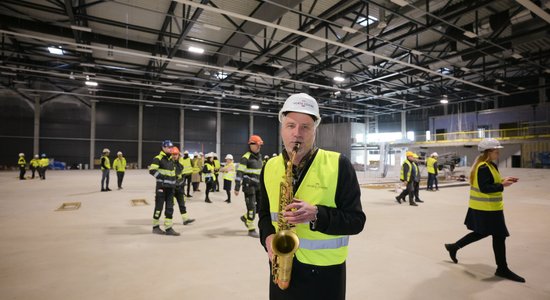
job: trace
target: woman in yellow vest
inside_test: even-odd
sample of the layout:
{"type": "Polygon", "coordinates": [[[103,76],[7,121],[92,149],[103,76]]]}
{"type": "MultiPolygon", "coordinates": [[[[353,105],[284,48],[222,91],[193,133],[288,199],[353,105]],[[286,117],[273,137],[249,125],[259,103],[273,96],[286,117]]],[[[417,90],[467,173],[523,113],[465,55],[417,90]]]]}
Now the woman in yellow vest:
{"type": "Polygon", "coordinates": [[[487,138],[479,142],[478,149],[481,153],[477,158],[472,168],[470,176],[470,193],[469,208],[465,220],[465,224],[472,232],[468,234],[453,244],[444,244],[454,264],[458,262],[456,255],[458,250],[469,244],[477,241],[491,235],[493,239],[493,249],[497,266],[496,274],[494,275],[519,282],[525,282],[525,279],[513,272],[508,268],[506,258],[505,239],[509,234],[505,222],[503,211],[503,193],[504,187],[507,187],[518,181],[518,178],[512,177],[508,177],[502,178],[495,163],[499,157],[499,149],[503,148],[497,139],[487,138]]]}
{"type": "Polygon", "coordinates": [[[36,178],[35,177],[35,172],[39,170],[38,169],[40,165],[40,159],[38,154],[35,154],[34,158],[30,161],[30,169],[32,172],[32,179],[36,178]]]}
{"type": "Polygon", "coordinates": [[[214,188],[216,179],[214,173],[215,168],[213,160],[214,156],[214,153],[209,153],[205,155],[206,159],[202,171],[206,185],[205,196],[205,202],[208,203],[212,203],[212,202],[209,198],[209,193],[214,190],[212,189],[214,188]]]}
{"type": "Polygon", "coordinates": [[[338,153],[317,148],[314,144],[316,129],[321,120],[316,100],[307,94],[302,93],[292,95],[286,100],[279,114],[281,125],[281,135],[284,146],[283,153],[269,160],[261,173],[260,180],[259,219],[260,241],[267,251],[270,264],[273,260],[272,241],[278,229],[281,183],[285,178],[285,167],[295,143],[301,145],[292,162],[292,185],[294,196],[291,203],[283,208],[282,217],[290,224],[295,225],[294,230],[299,240],[299,246],[293,258],[290,281],[287,289],[283,290],[270,280],[269,299],[327,299],[336,300],[345,299],[346,275],[346,264],[349,235],[358,234],[363,230],[366,218],[361,205],[361,194],[355,171],[349,159],[338,153]]]}
{"type": "Polygon", "coordinates": [[[19,179],[21,180],[25,180],[25,178],[24,176],[26,172],[26,165],[25,154],[23,153],[19,153],[18,166],[19,164],[20,172],[19,179]]]}
{"type": "Polygon", "coordinates": [[[227,199],[224,201],[227,203],[231,203],[231,193],[232,183],[234,182],[236,173],[232,155],[231,154],[227,154],[225,158],[226,162],[225,166],[219,170],[224,173],[223,177],[224,181],[223,189],[225,190],[227,195],[227,199]]]}
{"type": "Polygon", "coordinates": [[[127,164],[126,160],[123,156],[123,153],[120,151],[117,152],[117,157],[113,162],[113,168],[116,172],[117,176],[117,180],[118,190],[122,189],[122,183],[124,178],[126,166],[127,164]]]}

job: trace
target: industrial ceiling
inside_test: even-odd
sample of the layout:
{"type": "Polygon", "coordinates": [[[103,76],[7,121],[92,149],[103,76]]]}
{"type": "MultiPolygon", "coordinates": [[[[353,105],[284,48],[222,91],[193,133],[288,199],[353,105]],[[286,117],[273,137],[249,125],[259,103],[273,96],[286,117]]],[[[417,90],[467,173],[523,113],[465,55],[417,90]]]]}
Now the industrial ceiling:
{"type": "Polygon", "coordinates": [[[17,94],[31,103],[37,95],[44,103],[62,95],[69,95],[82,102],[103,101],[181,107],[197,110],[275,115],[288,95],[297,92],[308,92],[318,99],[323,117],[337,116],[357,120],[405,111],[415,111],[442,106],[440,100],[445,99],[450,103],[481,103],[549,87],[532,78],[549,77],[550,39],[550,1],[506,0],[439,1],[388,0],[384,1],[277,0],[258,1],[250,0],[176,0],[64,0],[2,0],[0,4],[1,43],[0,88],[17,94]]]}

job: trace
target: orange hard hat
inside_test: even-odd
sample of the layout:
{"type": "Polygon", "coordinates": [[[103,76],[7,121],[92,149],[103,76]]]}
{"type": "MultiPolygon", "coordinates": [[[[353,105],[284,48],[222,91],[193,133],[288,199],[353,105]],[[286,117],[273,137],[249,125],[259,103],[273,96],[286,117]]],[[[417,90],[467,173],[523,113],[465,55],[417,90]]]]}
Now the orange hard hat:
{"type": "Polygon", "coordinates": [[[178,148],[179,147],[175,147],[175,146],[171,148],[171,154],[173,155],[180,154],[180,152],[178,148]]]}
{"type": "Polygon", "coordinates": [[[256,135],[251,135],[249,139],[248,144],[254,144],[263,145],[263,141],[260,136],[256,135]]]}

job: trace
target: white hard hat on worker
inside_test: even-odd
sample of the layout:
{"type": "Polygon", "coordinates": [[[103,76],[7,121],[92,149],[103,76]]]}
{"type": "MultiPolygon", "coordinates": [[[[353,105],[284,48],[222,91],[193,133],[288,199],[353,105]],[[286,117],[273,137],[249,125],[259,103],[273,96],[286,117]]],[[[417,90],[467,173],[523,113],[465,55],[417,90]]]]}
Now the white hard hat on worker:
{"type": "Polygon", "coordinates": [[[279,121],[282,123],[283,118],[286,113],[293,112],[302,113],[310,115],[314,118],[315,126],[318,126],[321,120],[317,101],[309,95],[304,93],[300,93],[298,94],[294,94],[288,97],[279,113],[279,121]]]}
{"type": "Polygon", "coordinates": [[[503,148],[498,140],[497,140],[493,138],[483,138],[478,145],[478,151],[482,152],[486,150],[496,149],[500,149],[503,148]]]}

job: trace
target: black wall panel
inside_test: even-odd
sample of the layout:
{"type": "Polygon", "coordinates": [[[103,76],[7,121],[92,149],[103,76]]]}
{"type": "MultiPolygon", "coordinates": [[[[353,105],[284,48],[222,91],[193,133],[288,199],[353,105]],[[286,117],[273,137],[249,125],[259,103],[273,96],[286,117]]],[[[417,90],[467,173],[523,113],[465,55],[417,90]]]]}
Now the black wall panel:
{"type": "Polygon", "coordinates": [[[184,127],[185,149],[191,153],[198,152],[208,153],[209,152],[215,152],[216,148],[216,121],[217,117],[215,112],[206,112],[189,110],[185,110],[184,117],[184,127]]]}
{"type": "Polygon", "coordinates": [[[91,113],[90,108],[81,102],[74,100],[68,100],[64,98],[54,99],[56,100],[51,100],[41,105],[40,130],[40,137],[73,138],[90,138],[90,121],[91,113]]]}
{"type": "Polygon", "coordinates": [[[40,152],[46,154],[48,158],[57,160],[55,161],[65,162],[67,168],[81,163],[83,164],[89,164],[89,150],[90,144],[89,140],[68,140],[52,138],[40,138],[40,152]]]}
{"type": "Polygon", "coordinates": [[[10,167],[15,168],[17,167],[19,153],[23,152],[28,163],[34,155],[33,150],[33,142],[32,138],[12,137],[0,136],[0,170],[2,170],[10,167]]]}
{"type": "Polygon", "coordinates": [[[261,150],[261,154],[270,156],[274,153],[278,153],[278,144],[279,124],[278,119],[275,117],[254,116],[254,131],[253,133],[261,136],[264,144],[261,150]]]}
{"type": "Polygon", "coordinates": [[[18,153],[22,152],[25,153],[27,161],[32,159],[34,127],[34,109],[25,100],[1,93],[0,96],[0,170],[6,166],[17,167],[18,153]]]}
{"type": "MultiPolygon", "coordinates": [[[[99,102],[96,106],[96,139],[107,139],[130,140],[138,141],[138,133],[139,107],[135,105],[130,105],[99,102]]],[[[151,112],[147,109],[144,109],[144,124],[145,122],[145,112],[151,112]]]]}
{"type": "Polygon", "coordinates": [[[144,107],[143,112],[143,139],[147,141],[157,141],[158,146],[160,147],[162,141],[168,139],[176,142],[179,138],[179,130],[180,110],[175,108],[153,107],[144,107]]]}
{"type": "Polygon", "coordinates": [[[232,154],[237,162],[238,158],[248,150],[247,146],[249,131],[249,123],[250,117],[244,115],[222,114],[221,117],[221,151],[222,161],[226,154],[232,154]]]}

